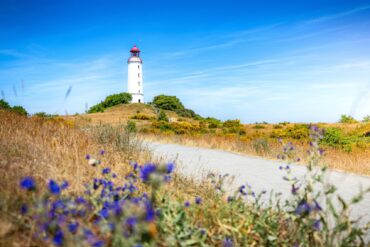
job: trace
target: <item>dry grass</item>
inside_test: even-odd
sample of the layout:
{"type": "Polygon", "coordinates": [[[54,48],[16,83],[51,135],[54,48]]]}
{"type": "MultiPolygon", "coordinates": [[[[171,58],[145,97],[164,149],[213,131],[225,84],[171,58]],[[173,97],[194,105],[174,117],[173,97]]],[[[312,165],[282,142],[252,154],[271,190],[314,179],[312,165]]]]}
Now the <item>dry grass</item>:
{"type": "MultiPolygon", "coordinates": [[[[89,154],[98,158],[101,149],[105,150],[107,155],[101,157],[102,162],[101,167],[107,164],[119,174],[125,174],[127,171],[127,158],[125,153],[115,151],[114,146],[109,144],[104,145],[100,144],[91,138],[85,133],[80,130],[73,127],[61,119],[53,119],[47,120],[39,118],[29,118],[0,110],[0,168],[2,176],[0,183],[2,195],[7,197],[19,194],[18,184],[20,179],[31,174],[35,177],[39,184],[45,184],[50,177],[59,181],[68,180],[71,184],[71,191],[77,192],[82,190],[85,182],[89,181],[100,172],[88,165],[84,155],[89,154]]],[[[150,154],[146,152],[142,153],[133,153],[135,159],[142,162],[150,160],[150,154]]]]}

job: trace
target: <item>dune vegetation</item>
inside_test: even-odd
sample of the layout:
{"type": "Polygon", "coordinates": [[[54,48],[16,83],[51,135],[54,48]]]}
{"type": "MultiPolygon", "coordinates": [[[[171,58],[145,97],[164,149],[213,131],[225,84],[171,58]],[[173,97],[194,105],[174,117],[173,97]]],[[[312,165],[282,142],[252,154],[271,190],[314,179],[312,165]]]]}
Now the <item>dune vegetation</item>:
{"type": "Polygon", "coordinates": [[[365,175],[370,175],[370,123],[366,117],[361,121],[357,121],[349,116],[343,115],[337,123],[294,123],[284,122],[273,124],[265,122],[250,124],[244,124],[237,120],[221,121],[211,117],[202,117],[185,107],[177,97],[173,96],[159,95],[149,104],[121,104],[108,108],[102,113],[87,114],[67,117],[68,120],[81,127],[85,126],[105,124],[118,124],[123,123],[129,119],[136,122],[140,135],[148,140],[164,142],[178,143],[186,145],[220,149],[244,154],[260,156],[271,159],[278,159],[279,152],[283,147],[283,143],[290,142],[296,146],[299,159],[298,163],[306,164],[309,158],[307,151],[310,147],[309,127],[315,125],[324,130],[324,136],[319,145],[323,152],[323,162],[330,168],[365,175]]]}
{"type": "MultiPolygon", "coordinates": [[[[288,163],[280,169],[292,189],[290,198],[283,202],[279,195],[265,191],[257,194],[253,189],[253,185],[243,184],[234,192],[225,192],[230,179],[227,174],[209,174],[200,181],[185,177],[176,171],[176,164],[159,162],[153,159],[150,154],[141,144],[139,132],[146,127],[135,123],[136,119],[114,124],[93,124],[87,120],[82,120],[83,125],[78,125],[77,116],[71,118],[27,116],[9,110],[0,110],[0,154],[2,179],[0,183],[1,189],[0,246],[216,246],[365,246],[364,237],[369,234],[368,226],[358,226],[357,221],[349,218],[350,205],[360,201],[364,191],[350,201],[345,203],[335,192],[335,186],[326,184],[322,178],[327,169],[319,165],[322,154],[320,143],[325,133],[315,125],[308,128],[311,140],[306,177],[301,182],[292,176],[289,163],[299,158],[292,143],[288,143],[280,150],[279,157],[288,163]],[[322,194],[314,192],[312,188],[319,185],[323,187],[322,194]],[[342,203],[340,208],[332,206],[337,197],[342,203]]],[[[231,129],[237,121],[231,121],[226,124],[231,129]]]]}

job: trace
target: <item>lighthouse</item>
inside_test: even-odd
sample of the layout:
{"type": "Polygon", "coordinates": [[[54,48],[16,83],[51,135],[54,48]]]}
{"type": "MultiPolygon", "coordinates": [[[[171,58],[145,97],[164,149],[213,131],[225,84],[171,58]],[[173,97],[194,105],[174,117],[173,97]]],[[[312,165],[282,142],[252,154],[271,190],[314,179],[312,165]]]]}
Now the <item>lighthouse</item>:
{"type": "Polygon", "coordinates": [[[132,103],[144,103],[143,83],[142,66],[142,60],[140,57],[140,52],[139,48],[135,45],[131,48],[130,52],[130,56],[127,62],[128,64],[128,91],[132,96],[132,103]]]}

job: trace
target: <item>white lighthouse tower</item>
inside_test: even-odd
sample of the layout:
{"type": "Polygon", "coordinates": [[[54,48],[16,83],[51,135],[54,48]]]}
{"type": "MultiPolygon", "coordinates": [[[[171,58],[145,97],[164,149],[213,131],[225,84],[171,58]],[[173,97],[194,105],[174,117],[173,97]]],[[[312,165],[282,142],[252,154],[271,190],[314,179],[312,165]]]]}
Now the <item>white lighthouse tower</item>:
{"type": "Polygon", "coordinates": [[[144,103],[143,83],[142,66],[142,60],[140,57],[140,52],[139,48],[135,45],[131,48],[130,53],[131,53],[129,58],[127,62],[128,64],[128,91],[132,96],[132,103],[144,103]]]}

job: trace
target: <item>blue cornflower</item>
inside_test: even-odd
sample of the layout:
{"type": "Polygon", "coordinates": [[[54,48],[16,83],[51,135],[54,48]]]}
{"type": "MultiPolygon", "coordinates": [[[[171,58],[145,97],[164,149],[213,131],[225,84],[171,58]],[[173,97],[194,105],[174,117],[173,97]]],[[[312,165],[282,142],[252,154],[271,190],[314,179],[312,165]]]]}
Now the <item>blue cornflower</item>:
{"type": "Polygon", "coordinates": [[[31,177],[26,177],[22,179],[20,183],[20,187],[23,189],[30,191],[35,190],[36,188],[35,180],[31,177]]]}
{"type": "Polygon", "coordinates": [[[49,189],[51,193],[55,195],[59,195],[61,191],[60,187],[59,186],[54,180],[50,180],[49,183],[49,189]]]}
{"type": "Polygon", "coordinates": [[[102,174],[109,174],[111,171],[111,169],[109,168],[105,168],[102,170],[102,174]]]}
{"type": "Polygon", "coordinates": [[[103,244],[105,244],[103,240],[97,240],[99,241],[95,241],[92,245],[92,247],[101,247],[105,245],[103,244]]]}
{"type": "Polygon", "coordinates": [[[91,157],[88,153],[85,157],[88,161],[91,157]]]}
{"type": "Polygon", "coordinates": [[[84,197],[80,196],[76,198],[75,201],[77,204],[83,204],[87,202],[84,197]]]}
{"type": "Polygon", "coordinates": [[[200,233],[201,235],[205,235],[206,234],[206,230],[204,229],[200,229],[200,233]]]}
{"type": "Polygon", "coordinates": [[[73,222],[68,224],[68,229],[70,233],[75,234],[77,232],[79,224],[78,222],[73,222]]]}
{"type": "Polygon", "coordinates": [[[168,174],[172,173],[175,167],[176,166],[172,163],[168,163],[166,167],[167,172],[168,174]]]}
{"type": "Polygon", "coordinates": [[[106,208],[102,208],[104,209],[100,210],[99,214],[103,217],[107,219],[109,216],[109,210],[106,208]]]}
{"type": "Polygon", "coordinates": [[[141,168],[141,171],[140,176],[143,182],[148,182],[150,178],[150,175],[156,171],[156,166],[153,164],[146,164],[148,165],[143,165],[145,166],[141,168]]]}
{"type": "Polygon", "coordinates": [[[63,190],[67,188],[68,188],[69,184],[67,181],[64,181],[61,185],[61,189],[63,190]]]}
{"type": "Polygon", "coordinates": [[[22,204],[20,210],[22,215],[23,215],[27,214],[28,210],[28,206],[26,204],[22,204]]]}
{"type": "Polygon", "coordinates": [[[53,243],[57,246],[62,246],[64,241],[64,235],[62,231],[60,230],[58,230],[55,234],[53,238],[53,243]]]}
{"type": "Polygon", "coordinates": [[[105,150],[101,149],[103,150],[100,150],[100,155],[104,155],[105,154],[105,150]]]}
{"type": "Polygon", "coordinates": [[[116,178],[117,176],[114,172],[112,175],[113,178],[116,178]]]}
{"type": "Polygon", "coordinates": [[[137,223],[137,218],[135,217],[128,217],[126,221],[127,225],[131,227],[135,226],[137,223]]]}
{"type": "Polygon", "coordinates": [[[321,228],[321,221],[322,220],[319,219],[315,220],[312,226],[314,230],[319,231],[321,228]]]}
{"type": "Polygon", "coordinates": [[[146,215],[145,220],[148,221],[153,221],[155,217],[155,212],[152,206],[148,201],[145,206],[146,206],[146,215]]]}
{"type": "Polygon", "coordinates": [[[184,204],[184,205],[186,208],[190,207],[190,202],[188,201],[187,200],[184,204]]]}
{"type": "Polygon", "coordinates": [[[225,238],[223,242],[223,247],[233,247],[234,246],[233,241],[229,238],[225,238]]]}
{"type": "Polygon", "coordinates": [[[202,203],[202,198],[200,197],[196,197],[195,199],[195,203],[199,205],[200,204],[202,203]]]}
{"type": "Polygon", "coordinates": [[[297,215],[301,215],[304,214],[309,213],[311,212],[311,208],[309,204],[306,201],[302,200],[297,207],[295,211],[295,212],[297,215]]]}

